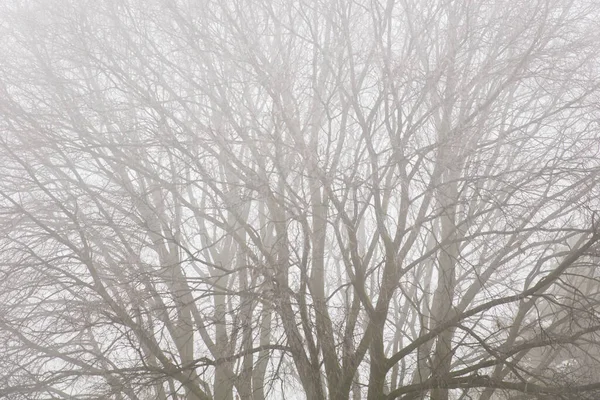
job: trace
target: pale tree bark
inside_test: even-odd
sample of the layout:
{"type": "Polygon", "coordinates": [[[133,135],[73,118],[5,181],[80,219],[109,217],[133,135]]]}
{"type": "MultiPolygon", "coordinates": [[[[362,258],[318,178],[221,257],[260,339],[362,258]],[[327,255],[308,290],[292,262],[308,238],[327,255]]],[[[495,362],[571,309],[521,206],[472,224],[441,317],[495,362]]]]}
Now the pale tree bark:
{"type": "Polygon", "coordinates": [[[32,1],[2,5],[0,81],[0,342],[0,397],[217,400],[286,398],[329,399],[430,399],[566,396],[568,391],[592,398],[599,390],[595,349],[599,342],[598,241],[598,53],[597,7],[586,0],[522,2],[370,1],[346,2],[302,1],[141,2],[113,0],[101,3],[32,1]]]}

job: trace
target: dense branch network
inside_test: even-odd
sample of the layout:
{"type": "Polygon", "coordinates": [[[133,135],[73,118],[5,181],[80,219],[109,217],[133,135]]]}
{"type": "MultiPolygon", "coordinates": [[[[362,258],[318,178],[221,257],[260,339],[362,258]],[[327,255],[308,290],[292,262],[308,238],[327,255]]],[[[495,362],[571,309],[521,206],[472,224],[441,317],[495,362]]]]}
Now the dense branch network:
{"type": "Polygon", "coordinates": [[[1,7],[0,113],[0,396],[12,399],[217,400],[307,399],[312,400],[594,398],[600,391],[598,238],[600,156],[597,6],[587,0],[522,2],[432,1],[154,1],[112,0],[103,2],[30,0],[1,7]]]}

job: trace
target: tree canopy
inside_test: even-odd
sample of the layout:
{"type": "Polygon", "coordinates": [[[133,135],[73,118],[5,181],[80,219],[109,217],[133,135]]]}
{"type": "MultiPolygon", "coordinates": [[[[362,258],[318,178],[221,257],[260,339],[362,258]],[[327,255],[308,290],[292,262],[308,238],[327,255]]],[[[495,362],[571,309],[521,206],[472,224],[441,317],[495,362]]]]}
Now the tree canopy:
{"type": "Polygon", "coordinates": [[[600,274],[597,267],[600,245],[600,7],[592,0],[373,0],[172,0],[14,0],[0,4],[0,300],[0,397],[9,399],[216,400],[305,399],[309,400],[594,399],[600,397],[600,274]]]}

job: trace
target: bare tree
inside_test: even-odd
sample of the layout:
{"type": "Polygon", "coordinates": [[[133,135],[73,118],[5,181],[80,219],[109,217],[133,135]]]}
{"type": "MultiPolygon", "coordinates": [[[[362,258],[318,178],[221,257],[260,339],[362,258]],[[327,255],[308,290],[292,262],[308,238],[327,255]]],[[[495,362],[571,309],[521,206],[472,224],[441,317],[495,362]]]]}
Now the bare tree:
{"type": "Polygon", "coordinates": [[[600,176],[598,6],[585,0],[495,1],[206,1],[202,2],[113,0],[104,2],[31,0],[2,4],[0,80],[0,396],[12,399],[178,399],[209,400],[304,398],[311,400],[594,398],[600,392],[598,251],[600,176]]]}

